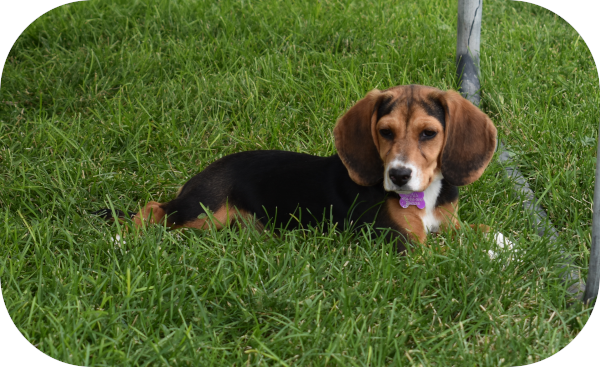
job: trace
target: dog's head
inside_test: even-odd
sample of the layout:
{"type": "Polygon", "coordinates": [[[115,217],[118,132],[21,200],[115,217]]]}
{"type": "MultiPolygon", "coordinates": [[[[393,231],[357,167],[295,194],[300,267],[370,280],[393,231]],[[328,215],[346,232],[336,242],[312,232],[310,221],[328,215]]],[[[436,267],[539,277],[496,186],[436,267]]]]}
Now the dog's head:
{"type": "Polygon", "coordinates": [[[383,180],[385,190],[401,193],[423,191],[434,181],[444,178],[452,185],[459,186],[470,184],[479,178],[490,161],[496,146],[496,129],[488,116],[455,91],[444,92],[434,88],[414,85],[396,87],[383,91],[375,89],[370,92],[339,119],[334,129],[335,143],[339,155],[353,181],[360,185],[371,186],[383,180]]]}

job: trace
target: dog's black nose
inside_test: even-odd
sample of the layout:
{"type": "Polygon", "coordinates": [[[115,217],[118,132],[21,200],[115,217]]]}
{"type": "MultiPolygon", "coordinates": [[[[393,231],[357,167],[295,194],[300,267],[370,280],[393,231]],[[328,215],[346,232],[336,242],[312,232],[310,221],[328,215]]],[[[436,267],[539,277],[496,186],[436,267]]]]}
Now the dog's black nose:
{"type": "Polygon", "coordinates": [[[393,168],[389,170],[389,176],[392,182],[399,187],[403,186],[410,180],[411,176],[412,170],[408,168],[393,168]]]}

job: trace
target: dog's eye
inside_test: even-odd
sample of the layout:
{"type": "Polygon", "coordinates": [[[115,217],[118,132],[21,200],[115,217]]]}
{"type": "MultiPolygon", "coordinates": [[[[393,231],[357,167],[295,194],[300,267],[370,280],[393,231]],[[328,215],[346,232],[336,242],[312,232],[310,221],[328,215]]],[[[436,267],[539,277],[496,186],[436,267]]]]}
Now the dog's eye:
{"type": "Polygon", "coordinates": [[[428,130],[423,130],[421,134],[421,139],[430,139],[436,136],[437,134],[437,132],[436,131],[428,130]]]}
{"type": "Polygon", "coordinates": [[[393,138],[393,134],[391,130],[387,129],[382,129],[379,131],[381,136],[387,139],[389,139],[393,138]]]}

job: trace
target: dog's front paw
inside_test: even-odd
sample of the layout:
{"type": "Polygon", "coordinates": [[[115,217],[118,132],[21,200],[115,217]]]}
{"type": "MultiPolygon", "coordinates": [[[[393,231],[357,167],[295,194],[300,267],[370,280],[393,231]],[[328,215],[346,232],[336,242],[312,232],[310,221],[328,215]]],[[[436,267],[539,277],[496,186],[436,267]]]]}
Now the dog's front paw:
{"type": "MultiPolygon", "coordinates": [[[[501,233],[500,232],[496,232],[493,237],[497,247],[501,250],[504,250],[513,251],[514,245],[515,244],[508,239],[501,233]]],[[[496,251],[490,250],[489,249],[488,254],[491,259],[494,259],[497,255],[496,251]]],[[[491,233],[487,233],[486,236],[487,237],[491,235],[491,233]]]]}
{"type": "Polygon", "coordinates": [[[113,239],[112,237],[113,242],[120,247],[121,247],[121,244],[126,244],[126,241],[118,234],[117,233],[113,239]]]}

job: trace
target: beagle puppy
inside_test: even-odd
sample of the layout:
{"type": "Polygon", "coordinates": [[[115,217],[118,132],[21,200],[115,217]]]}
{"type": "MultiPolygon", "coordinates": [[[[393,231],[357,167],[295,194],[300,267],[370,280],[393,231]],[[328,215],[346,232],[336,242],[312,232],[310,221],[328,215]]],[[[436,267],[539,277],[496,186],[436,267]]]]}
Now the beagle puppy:
{"type": "MultiPolygon", "coordinates": [[[[338,154],[326,157],[283,151],[251,151],[232,154],[217,160],[189,180],[179,191],[174,199],[164,203],[150,202],[137,213],[130,213],[136,228],[146,224],[165,224],[171,228],[186,228],[206,229],[213,226],[219,229],[241,219],[243,223],[254,223],[260,227],[271,224],[278,228],[289,229],[314,225],[324,220],[330,220],[347,229],[371,222],[377,231],[390,228],[388,234],[399,252],[405,252],[410,242],[423,243],[428,233],[457,226],[458,187],[472,183],[479,178],[490,161],[496,148],[496,129],[489,117],[455,91],[443,91],[430,87],[408,84],[384,90],[372,90],[352,107],[338,120],[334,130],[335,144],[338,154]]],[[[107,219],[113,219],[109,208],[95,212],[107,219]]],[[[125,213],[117,212],[121,219],[125,213]]]]}

